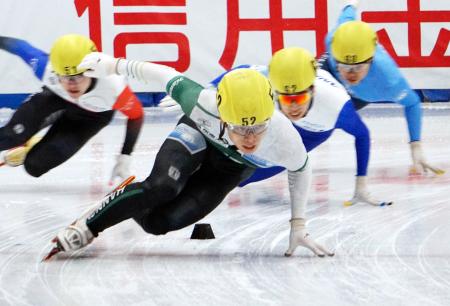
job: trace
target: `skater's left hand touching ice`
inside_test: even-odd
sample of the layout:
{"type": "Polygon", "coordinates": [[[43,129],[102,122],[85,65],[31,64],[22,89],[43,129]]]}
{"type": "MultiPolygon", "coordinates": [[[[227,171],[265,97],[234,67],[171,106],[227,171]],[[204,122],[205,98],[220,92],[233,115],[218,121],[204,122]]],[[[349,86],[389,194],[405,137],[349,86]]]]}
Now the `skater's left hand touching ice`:
{"type": "Polygon", "coordinates": [[[383,201],[376,199],[373,198],[370,194],[368,190],[367,183],[367,177],[365,176],[356,176],[355,189],[355,191],[352,199],[344,202],[344,206],[349,206],[353,205],[357,203],[362,203],[369,204],[375,206],[388,206],[393,204],[393,202],[391,201],[383,201]]]}
{"type": "Polygon", "coordinates": [[[291,229],[289,243],[289,247],[285,254],[288,257],[292,255],[297,247],[300,246],[310,249],[316,255],[320,257],[324,257],[326,255],[330,256],[334,256],[334,253],[330,251],[321,245],[315,242],[309,235],[306,231],[305,224],[305,220],[301,218],[297,219],[293,219],[289,222],[291,222],[291,229]]]}
{"type": "Polygon", "coordinates": [[[411,167],[410,172],[412,174],[422,174],[426,173],[430,171],[438,175],[442,175],[446,172],[436,167],[433,167],[426,162],[422,151],[421,142],[419,141],[410,142],[411,154],[413,162],[413,166],[411,167]]]}
{"type": "Polygon", "coordinates": [[[117,159],[116,163],[112,171],[112,173],[109,185],[114,185],[118,183],[118,181],[122,181],[128,177],[129,177],[131,173],[130,169],[131,161],[131,156],[126,154],[122,154],[117,157],[117,159]]]}

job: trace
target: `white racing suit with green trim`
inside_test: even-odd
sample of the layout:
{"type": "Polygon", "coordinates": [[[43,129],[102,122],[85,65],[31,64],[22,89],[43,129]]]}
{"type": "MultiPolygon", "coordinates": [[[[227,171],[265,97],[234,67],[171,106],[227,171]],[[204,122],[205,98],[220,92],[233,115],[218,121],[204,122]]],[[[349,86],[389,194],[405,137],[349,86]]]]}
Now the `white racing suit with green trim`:
{"type": "MultiPolygon", "coordinates": [[[[201,219],[217,207],[229,192],[243,180],[249,177],[257,167],[269,167],[277,165],[288,169],[289,188],[291,200],[291,220],[304,220],[310,182],[311,174],[306,151],[301,139],[289,120],[279,112],[275,112],[258,148],[253,154],[242,154],[231,141],[220,120],[216,103],[216,91],[204,88],[171,68],[156,64],[124,60],[120,60],[114,72],[147,82],[158,83],[166,88],[169,95],[179,103],[185,115],[163,144],[156,157],[152,172],[145,181],[129,185],[107,196],[86,218],[86,224],[94,236],[107,228],[124,220],[132,218],[141,225],[144,230],[153,234],[162,234],[185,227],[201,219]]],[[[300,244],[309,248],[319,255],[319,251],[313,249],[314,241],[308,238],[302,221],[294,227],[294,222],[291,223],[290,251],[300,244]]]]}

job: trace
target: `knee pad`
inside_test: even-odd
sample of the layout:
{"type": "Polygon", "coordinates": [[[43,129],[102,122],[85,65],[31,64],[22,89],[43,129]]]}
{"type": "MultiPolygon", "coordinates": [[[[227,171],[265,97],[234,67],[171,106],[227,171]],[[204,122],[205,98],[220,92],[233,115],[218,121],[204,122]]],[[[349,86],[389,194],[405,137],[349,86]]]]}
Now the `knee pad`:
{"type": "Polygon", "coordinates": [[[157,218],[152,218],[151,216],[147,215],[148,216],[138,219],[135,218],[135,220],[142,228],[145,232],[150,234],[157,235],[164,235],[168,232],[170,231],[170,227],[166,221],[163,217],[157,218]]]}
{"type": "Polygon", "coordinates": [[[34,177],[39,177],[47,172],[53,168],[61,164],[60,160],[62,155],[58,148],[54,148],[50,150],[48,145],[45,145],[45,148],[41,147],[37,150],[31,149],[28,153],[25,159],[24,163],[24,167],[28,174],[34,177]]]}
{"type": "Polygon", "coordinates": [[[25,160],[24,165],[26,172],[30,175],[34,177],[39,177],[49,171],[49,170],[43,163],[43,162],[38,160],[34,158],[28,158],[28,156],[25,160]]]}

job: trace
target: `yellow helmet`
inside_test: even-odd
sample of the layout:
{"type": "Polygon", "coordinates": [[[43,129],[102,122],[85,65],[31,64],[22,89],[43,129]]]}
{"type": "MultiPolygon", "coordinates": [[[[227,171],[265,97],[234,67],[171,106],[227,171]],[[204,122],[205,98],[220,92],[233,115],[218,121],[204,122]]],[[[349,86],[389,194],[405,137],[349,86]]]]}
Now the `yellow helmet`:
{"type": "Polygon", "coordinates": [[[290,48],[285,48],[278,51],[274,54],[269,64],[269,80],[276,91],[280,93],[289,94],[300,92],[309,88],[314,82],[316,75],[316,61],[313,55],[305,49],[297,47],[288,47],[290,48]]]}
{"type": "Polygon", "coordinates": [[[64,76],[76,75],[85,72],[77,69],[77,67],[85,56],[90,53],[97,51],[97,49],[93,41],[88,38],[88,37],[76,34],[68,34],[57,39],[53,45],[50,52],[50,61],[54,71],[59,75],[64,76]]]}
{"type": "Polygon", "coordinates": [[[262,123],[271,117],[274,111],[274,106],[272,90],[269,81],[259,72],[255,70],[246,68],[233,70],[226,74],[218,84],[217,97],[218,108],[221,120],[225,122],[237,125],[254,125],[262,123]]]}
{"type": "Polygon", "coordinates": [[[374,30],[367,23],[360,21],[349,21],[340,25],[335,32],[331,44],[331,51],[334,58],[339,62],[347,64],[355,64],[363,62],[369,59],[374,55],[377,42],[377,36],[374,30]]]}

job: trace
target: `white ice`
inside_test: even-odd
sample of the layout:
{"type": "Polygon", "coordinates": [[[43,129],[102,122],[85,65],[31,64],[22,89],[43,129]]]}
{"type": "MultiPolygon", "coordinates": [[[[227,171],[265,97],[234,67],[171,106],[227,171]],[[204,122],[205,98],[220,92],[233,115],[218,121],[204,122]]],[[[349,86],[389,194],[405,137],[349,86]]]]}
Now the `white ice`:
{"type": "MultiPolygon", "coordinates": [[[[57,231],[68,225],[85,209],[100,199],[111,188],[107,184],[115,155],[120,149],[124,133],[123,119],[117,118],[69,161],[38,179],[28,176],[22,168],[0,167],[0,305],[298,305],[450,305],[450,105],[434,104],[426,107],[423,123],[423,148],[429,162],[446,170],[446,174],[439,177],[433,175],[414,177],[407,175],[411,163],[405,120],[399,107],[368,108],[362,113],[372,135],[372,151],[369,172],[371,194],[378,199],[395,201],[391,207],[376,207],[360,204],[344,208],[343,202],[351,198],[354,185],[355,157],[352,137],[338,131],[324,144],[311,153],[314,174],[312,190],[308,206],[308,226],[311,236],[336,251],[335,257],[318,258],[306,249],[298,249],[293,257],[287,258],[282,255],[287,248],[290,214],[285,174],[232,192],[218,208],[201,222],[211,224],[216,240],[189,240],[193,226],[158,237],[147,234],[130,220],[104,231],[88,248],[70,256],[58,256],[45,264],[40,261],[50,248],[50,241],[57,231]]],[[[175,117],[150,110],[135,151],[133,169],[139,181],[149,174],[158,148],[175,123],[175,117]]],[[[1,126],[9,117],[3,112],[1,126]]]]}

